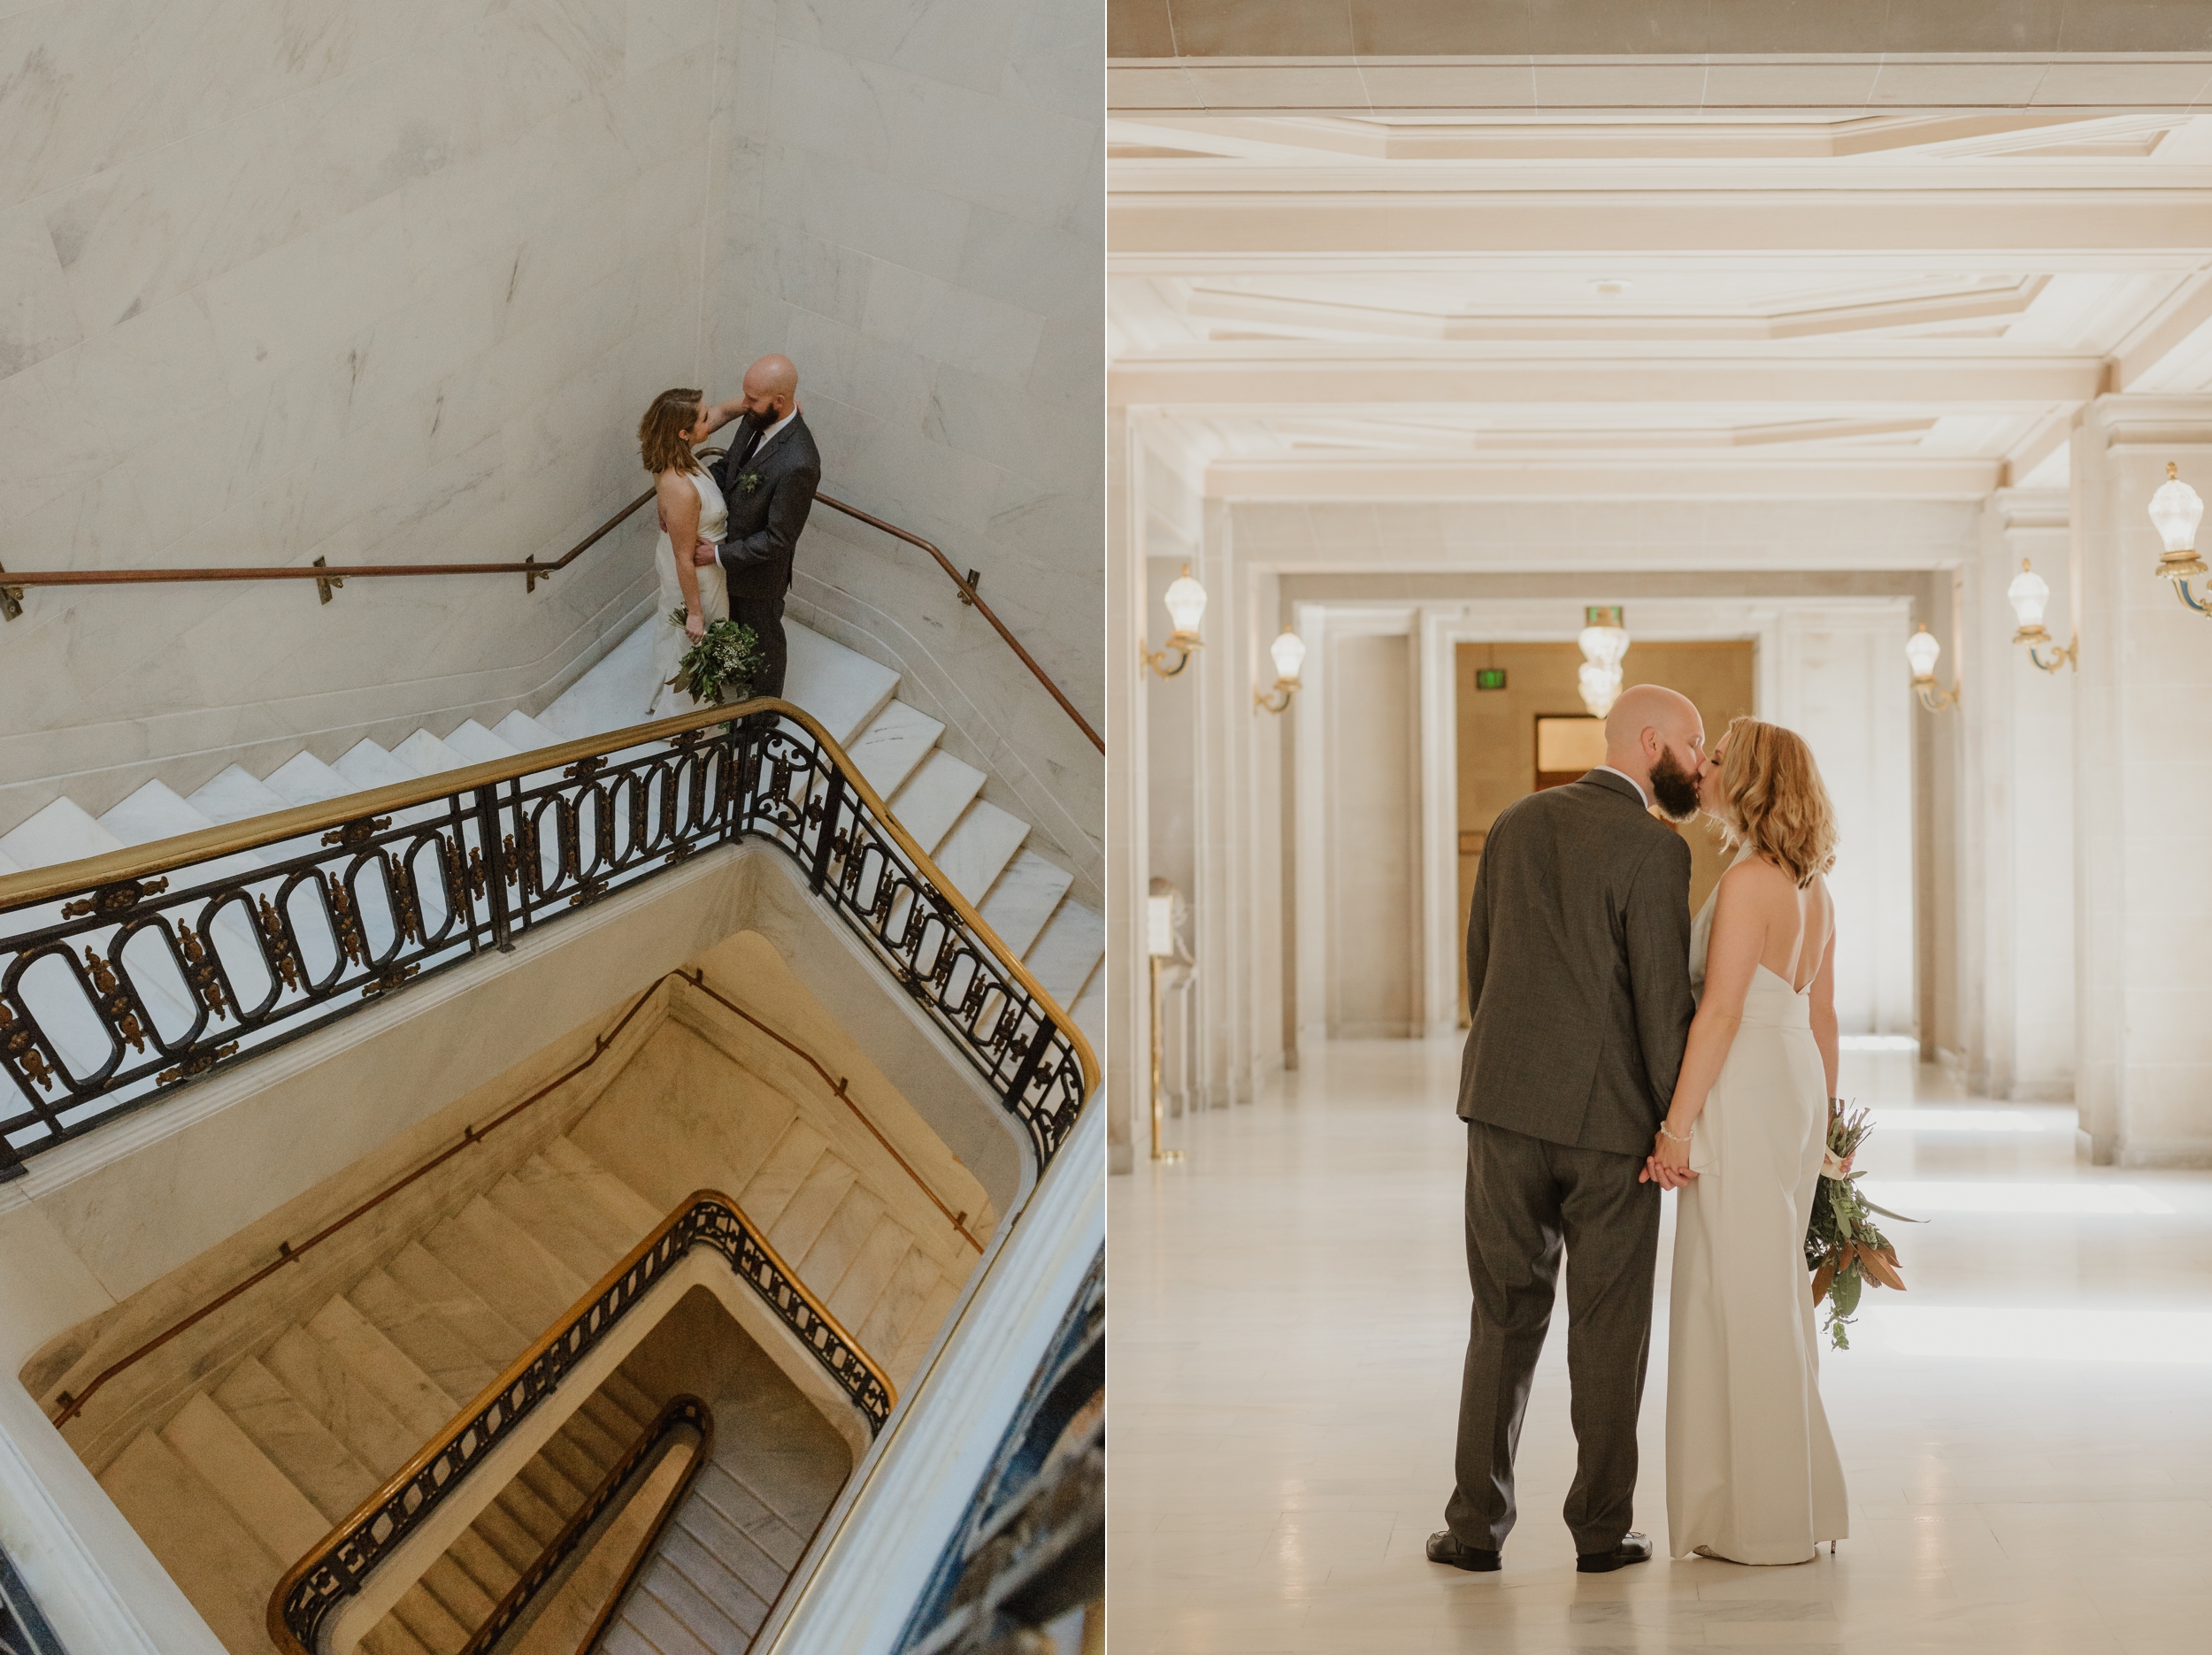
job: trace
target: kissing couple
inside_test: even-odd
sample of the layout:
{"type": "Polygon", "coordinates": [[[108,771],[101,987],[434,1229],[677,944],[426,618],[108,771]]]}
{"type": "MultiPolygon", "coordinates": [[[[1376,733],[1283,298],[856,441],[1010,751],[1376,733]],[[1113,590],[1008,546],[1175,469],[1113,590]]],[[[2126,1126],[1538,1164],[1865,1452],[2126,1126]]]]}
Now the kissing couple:
{"type": "Polygon", "coordinates": [[[1738,717],[1709,754],[1697,708],[1674,691],[1647,685],[1624,692],[1606,719],[1607,762],[1576,782],[1525,796],[1498,816],[1479,864],[1466,944],[1471,1028],[1464,1051],[1456,1113],[1467,1122],[1466,1252],[1473,1299],[1447,1528],[1428,1540],[1428,1559],[1469,1570],[1497,1570],[1516,1516],[1513,1459],[1564,1252],[1572,1418],[1578,1460],[1563,1511],[1583,1573],[1603,1573],[1652,1558],[1653,1543],[1632,1527],[1638,1421],[1648,1352],[1662,1190],[1678,1191],[1668,1348],[1666,1485],[1671,1552],[1748,1565],[1798,1565],[1847,1533],[1845,1482],[1818,1392],[1815,1315],[1804,1252],[1809,1209],[1822,1173],[1838,1069],[1833,906],[1824,883],[1837,842],[1832,808],[1809,747],[1790,730],[1738,717]],[[1694,923],[1687,908],[1692,853],[1675,826],[1702,811],[1738,854],[1694,923]]]}

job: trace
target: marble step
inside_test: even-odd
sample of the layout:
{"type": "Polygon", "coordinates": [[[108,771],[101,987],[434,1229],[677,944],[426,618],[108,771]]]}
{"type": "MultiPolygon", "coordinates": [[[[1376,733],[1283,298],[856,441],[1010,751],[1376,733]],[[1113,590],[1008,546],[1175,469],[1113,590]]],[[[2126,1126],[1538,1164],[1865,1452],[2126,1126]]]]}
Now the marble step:
{"type": "Polygon", "coordinates": [[[265,1612],[268,1591],[286,1567],[254,1536],[203,1478],[155,1432],[148,1429],[127,1445],[99,1476],[101,1485],[221,1641],[233,1651],[266,1648],[265,1612]]]}
{"type": "Polygon", "coordinates": [[[918,1248],[904,1255],[872,1307],[856,1324],[848,1323],[864,1351],[891,1353],[918,1327],[925,1305],[945,1280],[935,1262],[918,1248]]]}
{"type": "Polygon", "coordinates": [[[1073,874],[1033,852],[1023,851],[1002,872],[979,907],[983,917],[1018,959],[1025,956],[1072,885],[1073,874]]]}
{"type": "Polygon", "coordinates": [[[328,1346],[358,1382],[413,1436],[417,1445],[437,1433],[453,1417],[458,1404],[363,1314],[346,1297],[331,1298],[306,1323],[306,1329],[328,1346]]]}
{"type": "Polygon", "coordinates": [[[941,748],[933,750],[889,803],[893,814],[926,852],[932,854],[979,792],[985,780],[984,773],[941,748]]]}
{"type": "Polygon", "coordinates": [[[941,1279],[931,1289],[898,1345],[892,1349],[884,1362],[895,1383],[902,1389],[915,1373],[944,1324],[959,1290],[952,1282],[941,1279]]]}
{"type": "Polygon", "coordinates": [[[549,1327],[581,1294],[589,1283],[545,1250],[520,1227],[480,1194],[457,1214],[436,1225],[423,1238],[423,1246],[511,1324],[527,1329],[529,1337],[549,1327]]]}
{"type": "Polygon", "coordinates": [[[465,1404],[490,1385],[501,1371],[455,1322],[401,1285],[385,1268],[374,1269],[347,1291],[346,1299],[359,1314],[448,1397],[465,1404]]]}
{"type": "MultiPolygon", "coordinates": [[[[534,1209],[557,1213],[578,1247],[573,1256],[561,1254],[588,1280],[595,1281],[640,1240],[652,1224],[640,1226],[612,1213],[594,1193],[592,1186],[611,1177],[594,1164],[585,1168],[556,1167],[555,1157],[562,1153],[548,1145],[548,1151],[532,1158],[490,1192],[495,1202],[505,1206],[509,1196],[534,1209]]],[[[510,1204],[510,1214],[521,1216],[510,1204]]]]}
{"type": "Polygon", "coordinates": [[[567,1266],[583,1284],[595,1282],[625,1250],[579,1226],[541,1159],[534,1157],[532,1162],[507,1176],[486,1193],[486,1199],[549,1253],[567,1266]]]}
{"type": "Polygon", "coordinates": [[[419,774],[374,741],[364,739],[341,756],[331,768],[357,793],[417,780],[419,774]]]}
{"type": "Polygon", "coordinates": [[[944,725],[908,703],[894,699],[848,747],[848,752],[868,783],[887,801],[895,794],[937,744],[944,725]]]}
{"type": "Polygon", "coordinates": [[[447,742],[433,735],[426,729],[419,729],[391,748],[390,757],[418,777],[426,777],[466,768],[473,762],[447,742]]]}
{"type": "Polygon", "coordinates": [[[400,1421],[376,1391],[365,1383],[334,1349],[296,1323],[286,1330],[262,1357],[263,1366],[380,1481],[405,1463],[420,1445],[422,1436],[400,1421]]]}
{"type": "Polygon", "coordinates": [[[897,672],[808,628],[786,621],[787,662],[784,697],[813,716],[841,747],[849,747],[889,705],[900,682],[897,672]]]}
{"type": "Polygon", "coordinates": [[[1029,824],[986,800],[975,800],[933,853],[939,870],[956,889],[979,907],[1029,834],[1029,824]]]}
{"type": "Polygon", "coordinates": [[[490,1618],[498,1600],[471,1576],[449,1550],[425,1570],[419,1583],[457,1624],[472,1632],[490,1618]]]}
{"type": "Polygon", "coordinates": [[[163,1439],[222,1499],[230,1511],[274,1557],[288,1560],[302,1557],[326,1535],[330,1522],[210,1396],[196,1393],[162,1430],[163,1439]]]}
{"type": "MultiPolygon", "coordinates": [[[[142,845],[213,827],[216,822],[158,779],[150,781],[97,818],[101,825],[124,845],[142,845]]],[[[225,860],[241,866],[259,866],[258,862],[249,856],[225,860]]]]}
{"type": "Polygon", "coordinates": [[[330,1524],[345,1518],[380,1480],[266,1367],[257,1359],[249,1359],[232,1372],[212,1393],[213,1399],[249,1438],[330,1524]]]}
{"type": "Polygon", "coordinates": [[[520,749],[474,720],[470,718],[443,737],[444,745],[458,756],[465,764],[472,765],[492,762],[514,755],[520,749]]]}
{"type": "Polygon", "coordinates": [[[666,1215],[620,1178],[606,1169],[571,1138],[565,1137],[550,1140],[541,1153],[541,1158],[553,1173],[569,1181],[588,1200],[605,1214],[619,1230],[630,1233],[632,1246],[666,1215]]]}
{"type": "Polygon", "coordinates": [[[430,1655],[429,1650],[396,1619],[388,1615],[363,1638],[359,1647],[367,1655],[430,1655]]]}
{"type": "Polygon", "coordinates": [[[319,803],[358,790],[344,775],[303,749],[262,778],[268,788],[283,799],[288,808],[319,803]]]}
{"type": "Polygon", "coordinates": [[[558,745],[566,739],[538,721],[518,710],[510,713],[494,727],[493,734],[519,753],[558,745]]]}
{"type": "Polygon", "coordinates": [[[125,847],[125,841],[65,796],[54,801],[0,839],[0,851],[19,869],[27,870],[55,865],[104,854],[125,847]]]}
{"type": "Polygon", "coordinates": [[[652,629],[666,623],[657,613],[631,632],[537,716],[537,721],[563,740],[577,739],[644,722],[649,718],[658,684],[651,657],[652,629]]]}
{"type": "Polygon", "coordinates": [[[410,1243],[386,1262],[385,1269],[396,1283],[459,1335],[495,1373],[503,1371],[528,1344],[531,1336],[489,1305],[478,1292],[418,1241],[410,1243]]]}
{"type": "Polygon", "coordinates": [[[292,808],[293,802],[234,762],[187,797],[189,803],[211,821],[226,824],[292,808]]]}
{"type": "Polygon", "coordinates": [[[396,1620],[432,1655],[457,1655],[465,1647],[472,1628],[463,1627],[419,1581],[398,1598],[389,1617],[396,1620]]]}
{"type": "Polygon", "coordinates": [[[1041,987],[1064,1008],[1071,1007],[1099,963],[1103,953],[1104,922],[1102,915],[1073,901],[1063,901],[1025,957],[1025,963],[1041,987]]]}

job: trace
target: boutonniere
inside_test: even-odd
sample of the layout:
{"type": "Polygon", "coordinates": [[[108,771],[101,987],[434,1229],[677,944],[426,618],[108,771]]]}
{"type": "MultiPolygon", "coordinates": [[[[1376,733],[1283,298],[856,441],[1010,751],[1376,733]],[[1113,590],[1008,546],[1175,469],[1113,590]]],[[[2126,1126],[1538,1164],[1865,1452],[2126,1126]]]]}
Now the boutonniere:
{"type": "Polygon", "coordinates": [[[738,480],[741,493],[749,494],[759,487],[764,479],[757,472],[748,472],[741,475],[738,480]]]}

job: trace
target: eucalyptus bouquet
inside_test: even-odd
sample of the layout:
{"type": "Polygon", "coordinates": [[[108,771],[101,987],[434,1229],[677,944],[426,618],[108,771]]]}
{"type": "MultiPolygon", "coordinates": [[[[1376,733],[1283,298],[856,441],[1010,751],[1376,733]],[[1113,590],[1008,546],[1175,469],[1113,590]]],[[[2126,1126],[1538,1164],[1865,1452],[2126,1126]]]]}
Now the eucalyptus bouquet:
{"type": "MultiPolygon", "coordinates": [[[[667,683],[679,693],[688,693],[695,704],[715,704],[744,698],[749,693],[751,681],[766,663],[757,636],[750,627],[726,618],[708,623],[703,634],[680,658],[677,674],[667,683]]],[[[686,624],[686,610],[680,605],[670,614],[671,624],[681,630],[686,624]]]]}
{"type": "Polygon", "coordinates": [[[1816,1189],[1804,1245],[1814,1301],[1828,1300],[1827,1329],[1833,1349],[1849,1349],[1847,1329],[1856,1312],[1863,1289],[1868,1283],[1905,1291],[1894,1248],[1874,1221],[1876,1214],[1904,1222],[1921,1222],[1873,1204],[1855,1186],[1861,1173],[1846,1171],[1847,1164],[1873,1129],[1866,1107],[1846,1114],[1839,1102],[1832,1102],[1827,1136],[1828,1158],[1816,1189]]]}

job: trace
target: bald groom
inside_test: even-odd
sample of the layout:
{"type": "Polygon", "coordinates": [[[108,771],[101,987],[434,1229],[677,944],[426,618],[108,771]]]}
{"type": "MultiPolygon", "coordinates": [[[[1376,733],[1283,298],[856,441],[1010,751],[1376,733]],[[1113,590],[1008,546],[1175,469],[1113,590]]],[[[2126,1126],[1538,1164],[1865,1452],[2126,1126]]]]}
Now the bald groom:
{"type": "Polygon", "coordinates": [[[1429,1538],[1427,1558],[1466,1570],[1496,1570],[1516,1516],[1513,1460],[1532,1376],[1552,1312],[1563,1245],[1567,1271],[1568,1360],[1578,1466],[1563,1510],[1583,1572],[1605,1572],[1651,1558],[1652,1542],[1632,1528],[1639,1415],[1649,1340],[1661,1189],[1640,1176],[1677,1079],[1694,1008],[1688,974],[1690,847],[1649,810],[1680,821],[1695,811],[1704,736],[1697,708],[1675,692],[1647,685],[1623,693],[1606,722],[1607,762],[1572,784],[1526,795],[1496,817],[1479,862],[1466,944],[1471,1028],[1464,1051],[1457,1112],[1468,1126],[1464,1238],[1473,1299],[1447,1529],[1429,1538]]]}
{"type": "Polygon", "coordinates": [[[754,630],[766,663],[751,685],[754,695],[782,696],[788,653],[783,626],[784,598],[791,584],[795,548],[810,511],[820,478],[820,456],[797,406],[798,372],[784,356],[771,355],[756,361],[744,373],[739,406],[742,416],[725,456],[711,471],[727,505],[728,530],[719,548],[702,547],[695,556],[702,565],[719,561],[726,572],[731,618],[754,630]]]}

